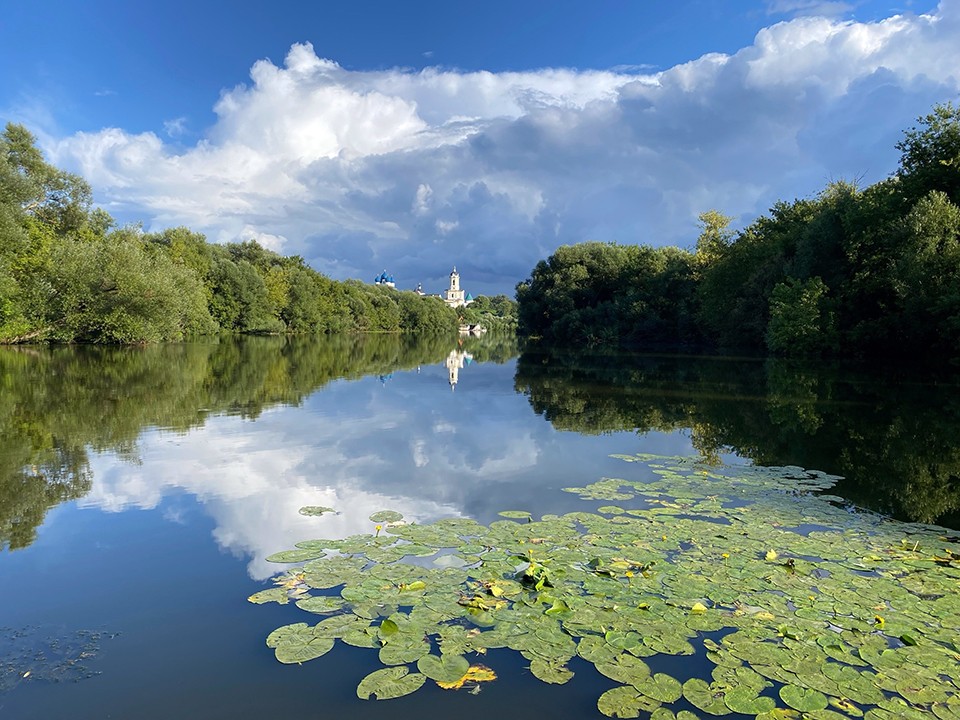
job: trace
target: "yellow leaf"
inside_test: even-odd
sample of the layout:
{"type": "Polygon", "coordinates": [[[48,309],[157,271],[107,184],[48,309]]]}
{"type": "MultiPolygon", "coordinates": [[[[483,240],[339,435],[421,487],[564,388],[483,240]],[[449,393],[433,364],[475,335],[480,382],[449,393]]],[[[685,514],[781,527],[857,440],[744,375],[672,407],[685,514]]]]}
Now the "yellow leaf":
{"type": "Polygon", "coordinates": [[[765,557],[767,561],[775,561],[778,557],[778,553],[774,550],[770,549],[766,554],[765,557]]]}
{"type": "Polygon", "coordinates": [[[691,607],[691,612],[700,614],[706,612],[707,609],[706,606],[699,602],[697,602],[691,607]]]}
{"type": "Polygon", "coordinates": [[[761,620],[770,621],[775,619],[775,616],[773,614],[766,611],[762,611],[757,613],[756,613],[754,617],[761,620]]]}
{"type": "Polygon", "coordinates": [[[459,680],[452,682],[437,682],[437,685],[444,689],[460,689],[467,683],[476,683],[492,681],[497,677],[494,671],[487,667],[482,665],[472,665],[468,670],[459,680]]]}

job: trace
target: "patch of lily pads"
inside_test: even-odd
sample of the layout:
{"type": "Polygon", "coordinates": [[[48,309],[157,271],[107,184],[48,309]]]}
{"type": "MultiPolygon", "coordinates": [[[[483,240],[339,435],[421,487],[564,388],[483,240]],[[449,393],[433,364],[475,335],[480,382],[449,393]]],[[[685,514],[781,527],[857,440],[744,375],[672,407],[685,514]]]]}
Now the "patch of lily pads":
{"type": "Polygon", "coordinates": [[[619,455],[639,470],[640,479],[608,478],[566,491],[577,494],[594,509],[536,518],[526,510],[507,510],[487,526],[465,517],[413,525],[391,510],[374,514],[375,532],[336,540],[310,540],[268,558],[276,562],[304,563],[276,577],[274,587],[252,595],[251,602],[293,602],[315,619],[278,628],[266,640],[282,663],[300,663],[324,655],[339,642],[376,651],[383,667],[360,680],[356,693],[362,698],[390,699],[412,693],[431,681],[444,688],[474,687],[496,677],[494,671],[471,660],[505,647],[522,654],[535,678],[554,685],[573,680],[575,662],[588,663],[616,685],[598,697],[597,708],[608,717],[688,720],[712,716],[752,716],[760,720],[869,718],[960,718],[960,541],[942,528],[901,523],[845,507],[839,498],[824,494],[838,478],[795,467],[711,466],[690,458],[619,455]],[[713,664],[711,676],[678,678],[651,669],[658,656],[701,653],[713,664]]]}

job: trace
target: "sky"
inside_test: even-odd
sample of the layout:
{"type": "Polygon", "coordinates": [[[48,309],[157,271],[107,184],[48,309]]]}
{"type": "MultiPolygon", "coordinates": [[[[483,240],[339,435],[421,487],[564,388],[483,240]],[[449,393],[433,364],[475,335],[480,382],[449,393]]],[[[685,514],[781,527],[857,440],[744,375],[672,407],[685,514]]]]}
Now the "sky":
{"type": "Polygon", "coordinates": [[[960,100],[960,0],[674,0],[426,2],[184,2],[58,1],[37,7],[14,3],[0,18],[0,120],[25,124],[54,165],[82,174],[93,186],[95,202],[123,224],[138,222],[148,232],[184,224],[216,243],[254,239],[281,254],[298,254],[329,277],[369,280],[386,269],[402,288],[441,292],[454,264],[468,293],[513,295],[514,287],[559,246],[590,240],[694,248],[700,212],[717,209],[743,227],[780,200],[813,197],[831,180],[876,183],[897,169],[897,142],[934,104],[960,100]]]}

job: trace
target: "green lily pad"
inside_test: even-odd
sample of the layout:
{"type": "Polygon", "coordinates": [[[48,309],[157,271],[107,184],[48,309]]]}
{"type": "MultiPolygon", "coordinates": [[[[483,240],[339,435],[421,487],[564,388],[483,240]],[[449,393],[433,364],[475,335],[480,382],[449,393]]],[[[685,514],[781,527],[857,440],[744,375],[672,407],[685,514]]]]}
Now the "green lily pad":
{"type": "Polygon", "coordinates": [[[321,516],[328,513],[333,513],[337,512],[333,508],[322,506],[304,506],[299,509],[299,514],[306,516],[321,516]]]}
{"type": "Polygon", "coordinates": [[[327,614],[340,611],[344,604],[343,599],[327,596],[315,596],[297,600],[297,607],[306,611],[319,614],[327,614]]]}
{"type": "Polygon", "coordinates": [[[725,694],[722,689],[713,687],[703,680],[698,678],[691,678],[684,683],[682,687],[684,697],[693,705],[702,711],[712,715],[728,715],[731,711],[724,701],[725,694]]]}
{"type": "Polygon", "coordinates": [[[527,511],[511,510],[506,510],[498,513],[498,515],[506,518],[515,519],[532,519],[531,513],[527,511]]]}
{"type": "Polygon", "coordinates": [[[310,629],[306,623],[297,623],[280,627],[269,634],[266,640],[267,647],[274,649],[287,637],[305,632],[310,632],[310,629]]]}
{"type": "Polygon", "coordinates": [[[663,703],[672,703],[679,699],[683,693],[681,684],[674,678],[664,673],[657,673],[639,681],[635,681],[631,683],[638,691],[663,703]]]}
{"type": "Polygon", "coordinates": [[[439,657],[432,655],[425,655],[417,661],[417,669],[429,679],[439,682],[455,682],[464,676],[469,669],[470,665],[467,659],[459,655],[452,655],[444,654],[439,657]]]}
{"type": "Polygon", "coordinates": [[[802,712],[810,712],[816,710],[826,709],[828,705],[827,697],[821,693],[815,690],[811,690],[792,685],[786,685],[780,688],[779,694],[781,698],[788,706],[802,712]]]}
{"type": "Polygon", "coordinates": [[[403,519],[403,515],[399,512],[388,510],[384,510],[373,513],[369,516],[369,520],[375,523],[390,523],[399,521],[403,519]]]}
{"type": "Polygon", "coordinates": [[[531,673],[537,678],[543,682],[550,684],[564,684],[573,678],[574,674],[565,664],[560,664],[539,658],[532,658],[530,665],[531,673]]]}
{"type": "Polygon", "coordinates": [[[755,690],[745,687],[736,687],[726,690],[724,697],[724,702],[732,711],[744,714],[755,715],[772,710],[776,707],[776,703],[772,698],[764,696],[758,696],[755,690]]]}
{"type": "Polygon", "coordinates": [[[278,552],[267,556],[266,561],[276,563],[297,563],[322,558],[327,554],[323,550],[311,549],[304,549],[295,549],[278,552]]]}
{"type": "Polygon", "coordinates": [[[598,699],[597,706],[600,712],[608,717],[619,718],[638,718],[641,712],[651,712],[660,706],[659,702],[647,696],[637,692],[634,688],[627,686],[621,686],[607,691],[598,699]]]}
{"type": "Polygon", "coordinates": [[[315,636],[311,629],[291,633],[284,636],[275,647],[275,655],[278,661],[285,664],[299,664],[319,657],[330,651],[334,647],[335,639],[315,636]]]}
{"type": "Polygon", "coordinates": [[[406,667],[389,667],[369,673],[359,684],[357,688],[357,694],[360,699],[366,700],[372,697],[378,700],[385,700],[397,698],[413,693],[421,687],[426,680],[426,676],[420,673],[410,673],[406,667]]]}
{"type": "Polygon", "coordinates": [[[628,654],[619,654],[609,662],[596,662],[596,669],[602,674],[618,682],[625,684],[636,685],[647,679],[650,675],[650,668],[643,660],[628,654]]]}

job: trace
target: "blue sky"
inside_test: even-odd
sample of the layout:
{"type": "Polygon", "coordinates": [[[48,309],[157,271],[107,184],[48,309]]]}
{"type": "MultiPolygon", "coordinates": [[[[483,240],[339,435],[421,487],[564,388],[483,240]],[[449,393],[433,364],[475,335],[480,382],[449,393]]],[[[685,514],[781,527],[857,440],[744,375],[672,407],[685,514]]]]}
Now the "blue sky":
{"type": "Polygon", "coordinates": [[[0,22],[0,119],[25,123],[54,162],[88,177],[98,202],[123,222],[140,221],[149,230],[184,224],[219,242],[253,238],[283,253],[299,253],[330,276],[369,279],[386,267],[403,286],[439,290],[451,265],[458,264],[467,291],[507,292],[557,246],[588,239],[693,246],[698,212],[715,207],[745,224],[777,200],[814,195],[830,179],[879,180],[895,169],[899,134],[936,102],[957,100],[960,82],[960,0],[885,2],[846,0],[720,0],[585,2],[368,2],[332,3],[167,2],[155,4],[97,1],[48,3],[41,11],[21,3],[6,9],[0,22]]]}

